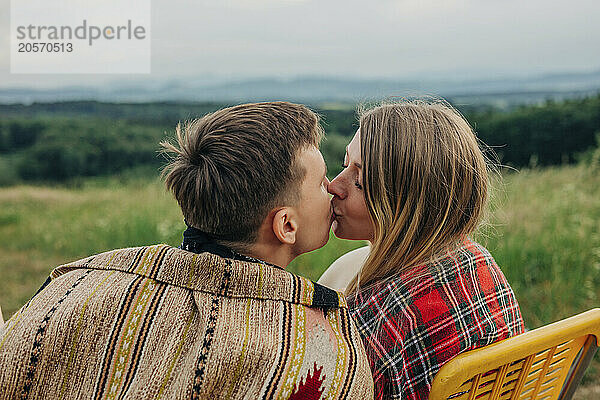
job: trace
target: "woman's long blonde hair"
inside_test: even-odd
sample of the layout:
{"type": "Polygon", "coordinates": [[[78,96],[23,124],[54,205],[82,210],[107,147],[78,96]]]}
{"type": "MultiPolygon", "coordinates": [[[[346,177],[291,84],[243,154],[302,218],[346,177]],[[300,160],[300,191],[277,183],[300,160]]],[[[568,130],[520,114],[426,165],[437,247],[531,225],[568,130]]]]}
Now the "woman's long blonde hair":
{"type": "Polygon", "coordinates": [[[365,201],[374,225],[374,237],[370,254],[361,270],[348,286],[346,294],[352,294],[363,288],[373,285],[426,262],[457,246],[466,236],[474,231],[481,219],[488,195],[488,163],[468,122],[448,104],[440,101],[404,101],[399,103],[384,104],[362,113],[360,117],[361,155],[365,201]]]}

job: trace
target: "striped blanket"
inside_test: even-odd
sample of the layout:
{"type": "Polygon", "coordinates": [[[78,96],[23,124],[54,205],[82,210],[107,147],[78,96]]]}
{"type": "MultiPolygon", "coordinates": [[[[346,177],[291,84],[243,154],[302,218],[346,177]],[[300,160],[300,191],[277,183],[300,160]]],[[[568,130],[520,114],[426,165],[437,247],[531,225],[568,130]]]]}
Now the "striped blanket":
{"type": "Polygon", "coordinates": [[[111,251],[58,267],[52,272],[50,282],[6,323],[0,334],[0,399],[50,398],[77,399],[199,399],[252,398],[314,399],[373,398],[373,384],[370,370],[360,338],[349,316],[347,306],[341,294],[283,270],[268,265],[225,258],[209,253],[195,254],[165,244],[111,251]]]}

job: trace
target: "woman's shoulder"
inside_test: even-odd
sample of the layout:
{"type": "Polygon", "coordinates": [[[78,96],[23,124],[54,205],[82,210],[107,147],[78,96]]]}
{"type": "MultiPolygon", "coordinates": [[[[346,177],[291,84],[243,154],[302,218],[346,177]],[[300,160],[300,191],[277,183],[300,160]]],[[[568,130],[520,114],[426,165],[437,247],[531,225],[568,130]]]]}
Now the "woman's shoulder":
{"type": "Polygon", "coordinates": [[[493,280],[497,287],[509,285],[500,267],[488,249],[479,243],[471,239],[467,239],[459,248],[452,252],[452,256],[447,259],[446,263],[450,270],[463,276],[473,276],[476,281],[483,282],[493,280]]]}
{"type": "Polygon", "coordinates": [[[484,246],[478,242],[470,238],[468,238],[463,241],[461,245],[458,249],[458,251],[466,252],[468,254],[472,257],[477,257],[489,259],[494,260],[489,250],[484,246]]]}
{"type": "Polygon", "coordinates": [[[462,275],[467,274],[474,273],[483,269],[487,269],[500,270],[494,258],[490,252],[486,247],[472,239],[467,238],[452,250],[447,251],[438,257],[427,263],[427,268],[435,279],[442,279],[445,281],[460,274],[462,275]]]}

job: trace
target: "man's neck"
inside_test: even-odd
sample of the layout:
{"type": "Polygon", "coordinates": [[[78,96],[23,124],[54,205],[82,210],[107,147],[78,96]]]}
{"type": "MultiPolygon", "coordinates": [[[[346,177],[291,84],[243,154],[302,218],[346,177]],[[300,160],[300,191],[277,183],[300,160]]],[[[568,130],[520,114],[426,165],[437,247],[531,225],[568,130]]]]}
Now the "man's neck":
{"type": "Polygon", "coordinates": [[[268,263],[273,264],[285,269],[287,266],[295,257],[288,246],[274,246],[263,243],[255,243],[249,250],[240,252],[240,253],[244,255],[264,261],[268,263]]]}

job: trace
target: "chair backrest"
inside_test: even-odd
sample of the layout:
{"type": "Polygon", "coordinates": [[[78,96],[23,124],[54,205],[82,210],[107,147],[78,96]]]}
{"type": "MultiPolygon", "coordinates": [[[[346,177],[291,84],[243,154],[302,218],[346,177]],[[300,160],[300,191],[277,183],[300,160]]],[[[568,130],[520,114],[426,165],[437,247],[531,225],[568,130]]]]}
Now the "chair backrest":
{"type": "Polygon", "coordinates": [[[570,399],[597,349],[600,336],[600,309],[596,308],[566,319],[539,328],[485,347],[462,353],[445,364],[435,376],[430,394],[429,400],[451,399],[456,400],[515,400],[541,400],[570,399]]]}

